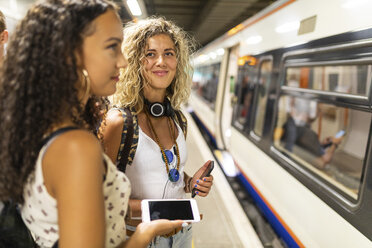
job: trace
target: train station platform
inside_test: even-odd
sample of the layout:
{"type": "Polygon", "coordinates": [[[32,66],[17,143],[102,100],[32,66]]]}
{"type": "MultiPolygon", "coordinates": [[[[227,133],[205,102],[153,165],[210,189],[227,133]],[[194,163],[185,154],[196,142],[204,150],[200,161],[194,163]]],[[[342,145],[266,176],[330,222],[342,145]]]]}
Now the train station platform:
{"type": "MultiPolygon", "coordinates": [[[[212,174],[214,178],[214,184],[210,193],[206,198],[196,196],[200,213],[204,215],[202,221],[193,225],[193,248],[220,248],[224,247],[234,248],[247,247],[258,248],[263,247],[255,231],[236,197],[221,168],[216,163],[212,174]]],[[[188,133],[187,138],[188,158],[185,170],[190,176],[208,160],[215,160],[211,150],[209,148],[195,123],[190,114],[184,110],[183,112],[188,120],[188,133]]]]}

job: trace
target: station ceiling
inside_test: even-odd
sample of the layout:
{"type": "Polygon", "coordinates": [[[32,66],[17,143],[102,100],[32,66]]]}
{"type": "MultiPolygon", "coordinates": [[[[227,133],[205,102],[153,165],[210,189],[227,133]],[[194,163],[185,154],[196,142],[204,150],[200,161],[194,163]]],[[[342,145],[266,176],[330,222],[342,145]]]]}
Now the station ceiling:
{"type": "MultiPolygon", "coordinates": [[[[147,16],[157,15],[173,21],[178,25],[191,34],[202,47],[207,44],[250,17],[277,0],[138,0],[142,6],[146,8],[147,16]]],[[[27,10],[36,0],[0,0],[0,10],[5,11],[16,19],[18,19],[25,14],[27,10]]],[[[127,0],[114,0],[120,7],[119,13],[124,23],[133,19],[133,18],[126,4],[127,0]]]]}
{"type": "MultiPolygon", "coordinates": [[[[191,34],[202,47],[207,44],[250,17],[269,5],[275,2],[275,0],[142,0],[146,8],[147,16],[156,15],[164,16],[167,19],[174,21],[178,25],[191,34]]],[[[122,13],[121,13],[123,20],[130,20],[131,17],[127,10],[122,8],[122,13]]],[[[123,5],[123,0],[116,0],[116,2],[123,5]]]]}

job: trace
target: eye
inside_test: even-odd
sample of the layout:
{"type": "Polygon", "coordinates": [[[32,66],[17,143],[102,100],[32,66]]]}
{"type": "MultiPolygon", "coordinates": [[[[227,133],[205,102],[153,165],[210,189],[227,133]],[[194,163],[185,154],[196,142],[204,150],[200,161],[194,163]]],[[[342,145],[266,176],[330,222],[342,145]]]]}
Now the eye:
{"type": "Polygon", "coordinates": [[[147,54],[146,52],[146,57],[154,57],[155,55],[156,54],[152,52],[148,52],[147,54]]]}
{"type": "Polygon", "coordinates": [[[170,52],[166,52],[165,55],[166,56],[174,56],[174,52],[172,51],[168,51],[170,52]]]}
{"type": "Polygon", "coordinates": [[[116,52],[117,51],[119,47],[118,43],[114,43],[108,46],[107,47],[107,48],[112,50],[116,52]]]}

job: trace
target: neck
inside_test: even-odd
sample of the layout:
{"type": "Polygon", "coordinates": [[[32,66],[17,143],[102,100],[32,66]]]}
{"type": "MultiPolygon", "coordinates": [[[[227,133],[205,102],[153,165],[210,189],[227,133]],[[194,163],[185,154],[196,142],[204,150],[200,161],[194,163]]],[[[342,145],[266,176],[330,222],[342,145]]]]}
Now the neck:
{"type": "Polygon", "coordinates": [[[163,102],[166,95],[166,91],[165,89],[157,90],[151,89],[150,91],[148,88],[144,88],[144,93],[143,91],[144,96],[148,101],[153,102],[163,102]]]}
{"type": "Polygon", "coordinates": [[[84,97],[81,101],[82,106],[84,106],[84,109],[89,99],[90,95],[88,95],[84,97]]]}
{"type": "Polygon", "coordinates": [[[69,126],[76,126],[76,124],[70,119],[66,119],[56,123],[51,124],[51,125],[48,129],[46,133],[47,134],[51,133],[61,128],[69,126]]]}

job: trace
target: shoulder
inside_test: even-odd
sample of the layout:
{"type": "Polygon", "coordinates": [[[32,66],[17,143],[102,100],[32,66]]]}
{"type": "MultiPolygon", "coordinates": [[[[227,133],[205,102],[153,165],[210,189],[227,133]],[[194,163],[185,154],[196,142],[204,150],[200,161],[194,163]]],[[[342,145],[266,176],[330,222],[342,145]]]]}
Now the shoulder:
{"type": "Polygon", "coordinates": [[[71,157],[77,156],[81,157],[85,155],[97,157],[97,155],[101,156],[102,150],[100,143],[96,137],[92,133],[88,131],[79,129],[80,130],[75,130],[69,131],[60,135],[55,138],[49,146],[45,154],[46,160],[50,154],[53,158],[68,159],[71,157]]]}
{"type": "Polygon", "coordinates": [[[107,126],[116,127],[122,127],[124,121],[123,112],[118,109],[110,109],[112,110],[108,111],[105,121],[107,126]]]}
{"type": "Polygon", "coordinates": [[[57,190],[67,183],[71,184],[80,181],[94,180],[104,174],[103,159],[103,151],[100,143],[96,137],[92,133],[85,130],[72,130],[57,136],[47,148],[47,149],[42,160],[42,171],[45,185],[53,197],[56,195],[57,190]]]}

